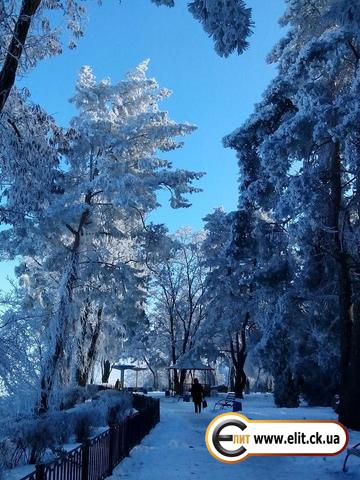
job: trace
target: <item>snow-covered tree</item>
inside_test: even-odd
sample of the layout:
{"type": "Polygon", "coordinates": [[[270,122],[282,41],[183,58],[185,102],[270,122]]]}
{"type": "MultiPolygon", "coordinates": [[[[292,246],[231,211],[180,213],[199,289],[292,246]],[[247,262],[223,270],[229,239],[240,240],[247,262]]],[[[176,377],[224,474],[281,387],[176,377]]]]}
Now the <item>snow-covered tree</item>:
{"type": "MultiPolygon", "coordinates": [[[[60,154],[66,143],[64,132],[56,124],[53,118],[37,105],[30,103],[26,92],[14,91],[0,117],[0,169],[1,173],[0,186],[0,218],[2,223],[12,225],[16,228],[22,229],[24,223],[45,208],[50,196],[56,192],[59,175],[58,169],[60,154]]],[[[6,260],[6,253],[3,249],[2,258],[6,260]]]]}
{"type": "Polygon", "coordinates": [[[229,1],[217,0],[195,0],[188,3],[189,11],[193,14],[194,18],[201,22],[206,33],[214,40],[216,52],[221,56],[227,56],[235,51],[241,55],[248,46],[247,38],[251,35],[252,31],[251,9],[246,6],[243,0],[233,0],[229,1]]]}
{"type": "MultiPolygon", "coordinates": [[[[165,332],[157,328],[157,323],[146,318],[140,323],[139,321],[134,331],[134,335],[129,339],[125,339],[124,346],[121,353],[121,358],[125,359],[129,359],[133,362],[140,362],[147,367],[150,372],[152,381],[152,388],[157,390],[162,386],[168,387],[168,373],[167,369],[169,365],[168,345],[165,332]],[[166,378],[165,383],[163,378],[166,378]]],[[[147,302],[151,303],[151,297],[149,297],[147,302]]]]}
{"type": "Polygon", "coordinates": [[[282,23],[288,26],[288,34],[274,49],[269,59],[278,64],[278,75],[264,94],[263,100],[245,125],[226,139],[226,144],[238,150],[241,175],[241,201],[253,202],[254,206],[268,212],[275,223],[288,234],[291,251],[296,255],[299,269],[296,297],[304,297],[305,310],[316,320],[315,312],[331,312],[334,296],[338,299],[336,312],[330,314],[328,319],[315,322],[329,339],[332,331],[341,347],[340,371],[340,390],[341,396],[340,419],[346,425],[360,429],[360,418],[354,402],[360,397],[359,370],[359,329],[357,273],[358,265],[358,139],[359,133],[357,128],[359,61],[359,2],[348,0],[336,1],[324,0],[315,4],[303,0],[289,1],[282,23]],[[317,261],[318,277],[315,293],[303,288],[310,277],[315,281],[314,255],[317,261]],[[340,334],[333,323],[338,314],[340,334]]]}
{"type": "MultiPolygon", "coordinates": [[[[246,384],[245,362],[251,351],[252,361],[257,360],[261,367],[274,376],[276,389],[282,382],[280,375],[285,365],[289,365],[292,350],[289,347],[287,356],[279,356],[274,343],[279,335],[279,324],[284,324],[284,318],[276,304],[283,305],[285,301],[283,295],[290,282],[292,268],[288,253],[284,245],[283,232],[279,231],[269,217],[254,211],[253,206],[245,202],[240,210],[226,215],[220,208],[205,218],[207,235],[204,245],[204,253],[209,271],[207,278],[207,298],[208,322],[212,332],[212,337],[216,338],[220,352],[228,352],[231,360],[234,374],[234,388],[237,395],[242,397],[246,384]],[[282,243],[284,249],[279,252],[279,248],[282,243]],[[261,361],[265,355],[267,361],[261,361]]],[[[281,406],[290,406],[287,402],[283,401],[281,406]]],[[[289,322],[293,321],[289,314],[289,322]]],[[[289,330],[284,327],[285,333],[289,330]]]]}
{"type": "Polygon", "coordinates": [[[62,152],[64,167],[56,179],[56,191],[45,192],[48,196],[41,209],[19,230],[16,226],[0,233],[11,247],[12,255],[21,255],[24,259],[19,275],[23,284],[27,283],[27,294],[36,309],[40,306],[46,315],[42,328],[41,408],[47,409],[55,386],[77,379],[81,383],[88,379],[94,360],[100,356],[98,345],[106,345],[106,333],[116,341],[116,331],[122,331],[129,315],[136,321],[135,311],[141,312],[144,292],[141,262],[141,236],[146,215],[158,206],[157,193],[163,189],[170,193],[170,203],[173,208],[189,206],[187,195],[199,190],[190,184],[202,174],[173,169],[169,161],[159,156],[159,152],[168,152],[183,145],[176,138],[193,131],[194,127],[188,124],[179,124],[169,119],[167,113],[158,109],[158,103],[171,93],[165,89],[160,89],[156,81],[146,77],[147,61],[128,74],[125,80],[112,86],[108,80],[97,82],[88,66],[81,71],[73,101],[79,111],[67,135],[67,148],[62,152]]]}
{"type": "MultiPolygon", "coordinates": [[[[253,23],[252,22],[251,9],[247,7],[243,0],[193,0],[188,2],[188,9],[196,20],[202,24],[205,32],[213,38],[216,52],[221,56],[227,56],[236,51],[241,55],[248,46],[247,38],[251,35],[253,23]]],[[[175,6],[175,0],[150,0],[157,5],[165,5],[171,7],[175,6]]]]}
{"type": "Polygon", "coordinates": [[[18,301],[19,296],[17,291],[6,295],[2,295],[0,299],[1,308],[0,325],[0,386],[3,397],[13,396],[26,390],[35,392],[37,379],[38,357],[36,350],[37,345],[36,338],[32,324],[33,319],[24,312],[18,301]]]}
{"type": "Polygon", "coordinates": [[[13,87],[18,73],[22,73],[28,69],[34,67],[38,61],[47,57],[61,53],[62,49],[61,42],[61,31],[57,26],[53,26],[51,20],[54,10],[59,10],[67,19],[67,26],[71,33],[71,39],[69,46],[75,47],[75,40],[83,35],[82,26],[82,20],[85,14],[84,1],[70,0],[0,0],[0,34],[2,41],[0,45],[0,111],[1,113],[13,87]]]}
{"type": "Polygon", "coordinates": [[[209,340],[204,347],[210,352],[215,348],[215,358],[225,356],[230,360],[234,391],[238,397],[242,398],[246,383],[245,363],[248,355],[248,348],[249,334],[252,327],[252,300],[250,270],[252,252],[240,247],[239,234],[240,226],[236,219],[241,216],[235,212],[227,214],[221,209],[218,210],[204,218],[206,237],[203,243],[204,261],[207,268],[205,301],[204,306],[207,316],[207,321],[202,335],[209,340]]]}
{"type": "MultiPolygon", "coordinates": [[[[148,257],[146,262],[150,272],[150,299],[148,303],[148,317],[150,324],[150,329],[158,335],[163,349],[162,353],[166,355],[168,365],[175,364],[179,361],[199,361],[201,339],[199,332],[206,319],[203,303],[205,288],[204,282],[206,269],[203,262],[202,246],[203,232],[195,233],[186,227],[172,235],[164,237],[164,232],[159,231],[149,232],[148,241],[148,257]],[[155,242],[154,248],[150,249],[150,244],[155,242]]],[[[182,392],[186,372],[174,370],[174,385],[177,392],[182,392]]]]}

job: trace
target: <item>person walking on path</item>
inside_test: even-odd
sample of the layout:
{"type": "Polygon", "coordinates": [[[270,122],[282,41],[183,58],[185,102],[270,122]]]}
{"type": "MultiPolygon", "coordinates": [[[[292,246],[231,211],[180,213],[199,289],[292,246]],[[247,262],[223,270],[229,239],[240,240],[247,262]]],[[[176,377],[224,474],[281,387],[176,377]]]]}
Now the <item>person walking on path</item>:
{"type": "Polygon", "coordinates": [[[192,399],[194,403],[195,411],[195,413],[201,413],[201,410],[204,392],[203,386],[200,384],[197,378],[194,378],[194,381],[192,385],[191,391],[192,399]]]}

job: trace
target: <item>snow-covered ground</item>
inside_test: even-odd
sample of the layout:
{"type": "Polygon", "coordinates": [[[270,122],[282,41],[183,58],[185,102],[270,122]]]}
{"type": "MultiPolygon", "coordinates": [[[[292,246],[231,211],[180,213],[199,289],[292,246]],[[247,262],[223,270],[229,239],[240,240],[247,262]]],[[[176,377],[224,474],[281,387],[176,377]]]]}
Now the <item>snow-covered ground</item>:
{"type": "MultiPolygon", "coordinates": [[[[226,480],[232,476],[233,478],[259,480],[360,480],[360,459],[352,456],[349,461],[349,471],[343,474],[342,469],[345,453],[332,457],[253,457],[235,465],[223,464],[211,457],[206,448],[204,438],[206,428],[211,419],[218,413],[211,411],[215,400],[208,400],[209,407],[199,415],[193,414],[193,403],[178,402],[168,398],[161,397],[161,421],[139,446],[132,450],[131,456],[123,461],[114,472],[112,480],[126,479],[131,480],[226,480]]],[[[318,408],[302,407],[295,409],[279,409],[273,406],[272,395],[252,394],[243,401],[243,413],[250,418],[267,419],[332,419],[336,416],[330,408],[318,408]]],[[[360,432],[350,432],[350,445],[360,441],[360,432]]]]}

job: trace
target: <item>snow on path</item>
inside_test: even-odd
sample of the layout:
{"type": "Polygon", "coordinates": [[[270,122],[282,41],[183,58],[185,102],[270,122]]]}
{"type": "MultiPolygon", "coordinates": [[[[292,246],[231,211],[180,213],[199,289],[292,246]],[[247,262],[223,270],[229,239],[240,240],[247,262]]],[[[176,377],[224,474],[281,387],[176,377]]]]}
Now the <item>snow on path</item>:
{"type": "MultiPolygon", "coordinates": [[[[349,463],[349,471],[345,474],[341,471],[345,453],[334,457],[253,457],[235,465],[223,464],[211,457],[205,446],[204,436],[207,425],[217,413],[212,411],[214,400],[209,401],[209,407],[199,415],[193,414],[193,404],[161,397],[161,421],[139,446],[133,449],[130,457],[125,459],[115,470],[111,480],[146,480],[227,480],[230,476],[258,480],[360,480],[360,460],[351,456],[349,463]]],[[[250,418],[285,419],[327,419],[334,418],[334,412],[328,408],[316,408],[302,407],[295,409],[282,409],[274,408],[271,395],[254,394],[246,397],[243,403],[243,413],[250,418]]],[[[350,445],[360,441],[360,432],[350,432],[350,445]]]]}

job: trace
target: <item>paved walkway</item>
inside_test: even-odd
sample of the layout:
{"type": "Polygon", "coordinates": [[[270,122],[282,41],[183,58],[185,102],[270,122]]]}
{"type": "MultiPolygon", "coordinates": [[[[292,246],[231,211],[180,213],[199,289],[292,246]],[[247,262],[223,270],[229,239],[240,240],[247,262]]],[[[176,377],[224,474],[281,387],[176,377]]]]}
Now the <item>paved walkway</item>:
{"type": "MultiPolygon", "coordinates": [[[[209,408],[199,415],[193,414],[193,404],[161,397],[161,421],[142,443],[131,452],[131,456],[123,461],[114,472],[112,479],[143,480],[225,480],[232,478],[259,480],[360,480],[360,462],[355,457],[351,463],[349,472],[344,475],[341,471],[344,454],[334,457],[253,457],[233,466],[221,463],[212,458],[206,448],[204,438],[206,427],[215,414],[212,410],[213,401],[209,401],[209,408]]],[[[255,395],[248,396],[244,403],[244,414],[251,418],[333,418],[333,412],[326,408],[277,409],[273,406],[271,396],[255,395]]],[[[352,442],[360,441],[360,436],[357,431],[352,437],[352,442]]]]}

